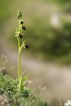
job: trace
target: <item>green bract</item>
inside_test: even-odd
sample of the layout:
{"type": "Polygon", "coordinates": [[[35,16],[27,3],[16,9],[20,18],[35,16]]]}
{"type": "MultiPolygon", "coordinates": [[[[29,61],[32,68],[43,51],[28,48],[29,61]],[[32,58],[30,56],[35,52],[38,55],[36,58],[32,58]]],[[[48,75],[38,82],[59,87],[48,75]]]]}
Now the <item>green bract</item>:
{"type": "Polygon", "coordinates": [[[20,10],[18,10],[18,19],[21,19],[22,18],[22,14],[20,10]]]}

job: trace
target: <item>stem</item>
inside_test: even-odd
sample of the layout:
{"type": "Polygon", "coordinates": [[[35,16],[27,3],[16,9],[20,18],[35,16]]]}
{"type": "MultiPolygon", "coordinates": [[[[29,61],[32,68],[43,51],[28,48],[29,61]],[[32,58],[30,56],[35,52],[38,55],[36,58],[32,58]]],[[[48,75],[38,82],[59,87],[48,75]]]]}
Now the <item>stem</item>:
{"type": "Polygon", "coordinates": [[[21,58],[20,45],[20,39],[18,37],[18,79],[20,83],[21,71],[21,58]]]}

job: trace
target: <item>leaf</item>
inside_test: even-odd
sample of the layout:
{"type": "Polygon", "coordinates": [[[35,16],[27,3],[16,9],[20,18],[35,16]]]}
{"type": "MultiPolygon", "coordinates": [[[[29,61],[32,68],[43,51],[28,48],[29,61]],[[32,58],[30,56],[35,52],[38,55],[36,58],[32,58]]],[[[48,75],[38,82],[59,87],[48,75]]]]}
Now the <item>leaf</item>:
{"type": "Polygon", "coordinates": [[[27,74],[27,76],[22,78],[22,80],[21,84],[24,85],[25,85],[26,81],[27,83],[28,76],[27,74]]]}

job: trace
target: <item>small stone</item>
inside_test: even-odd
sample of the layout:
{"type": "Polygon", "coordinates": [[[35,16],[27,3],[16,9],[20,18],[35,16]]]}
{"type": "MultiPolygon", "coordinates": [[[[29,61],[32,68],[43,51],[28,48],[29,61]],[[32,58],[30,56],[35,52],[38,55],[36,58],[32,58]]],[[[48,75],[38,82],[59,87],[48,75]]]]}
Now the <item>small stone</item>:
{"type": "Polygon", "coordinates": [[[0,102],[4,100],[3,96],[1,94],[0,98],[0,102]]]}
{"type": "Polygon", "coordinates": [[[3,100],[1,103],[1,106],[4,106],[5,104],[5,102],[3,100]]]}

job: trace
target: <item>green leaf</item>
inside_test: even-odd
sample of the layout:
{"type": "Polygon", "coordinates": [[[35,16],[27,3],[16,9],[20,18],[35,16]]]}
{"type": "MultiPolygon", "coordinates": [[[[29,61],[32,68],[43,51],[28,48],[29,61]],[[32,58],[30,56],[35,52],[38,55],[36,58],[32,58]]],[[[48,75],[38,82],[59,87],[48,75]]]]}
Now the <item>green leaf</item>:
{"type": "Polygon", "coordinates": [[[27,81],[28,77],[28,74],[27,76],[22,78],[22,80],[21,84],[24,86],[27,81]]]}

